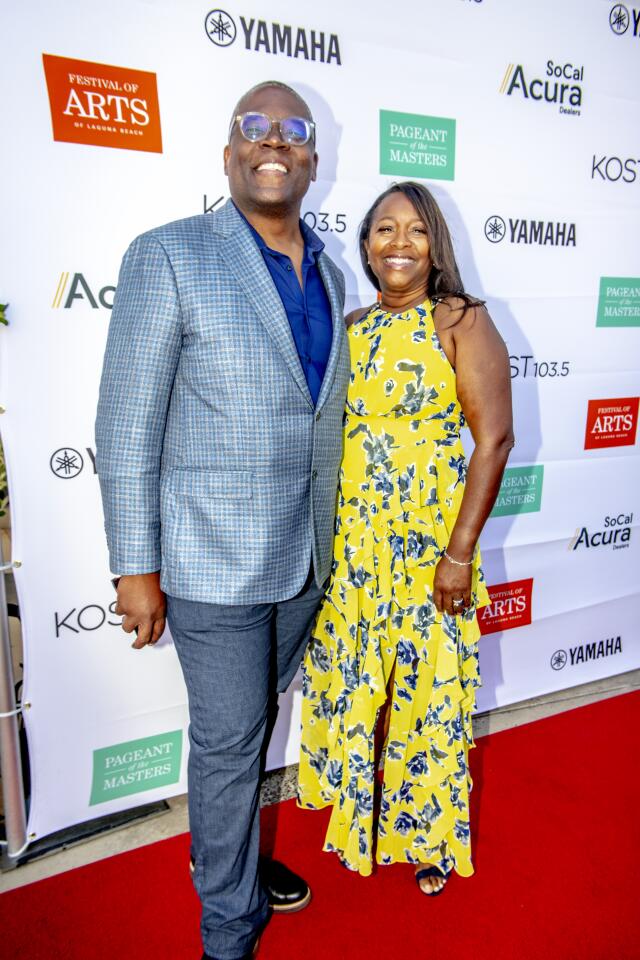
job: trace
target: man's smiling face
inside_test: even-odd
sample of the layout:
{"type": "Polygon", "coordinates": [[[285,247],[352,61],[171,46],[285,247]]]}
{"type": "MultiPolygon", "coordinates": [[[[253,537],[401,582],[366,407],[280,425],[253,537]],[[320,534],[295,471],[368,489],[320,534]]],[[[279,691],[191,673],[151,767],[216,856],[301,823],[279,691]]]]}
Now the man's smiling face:
{"type": "MultiPolygon", "coordinates": [[[[277,125],[273,125],[270,133],[266,139],[256,142],[246,140],[234,122],[229,142],[224,151],[224,170],[228,177],[231,197],[243,212],[258,212],[283,216],[298,209],[311,181],[316,180],[317,160],[313,139],[302,146],[294,146],[282,141],[277,125]]],[[[285,90],[275,87],[265,87],[248,95],[240,101],[236,110],[237,114],[253,111],[265,114],[274,121],[296,116],[311,119],[308,109],[302,100],[285,90]]]]}

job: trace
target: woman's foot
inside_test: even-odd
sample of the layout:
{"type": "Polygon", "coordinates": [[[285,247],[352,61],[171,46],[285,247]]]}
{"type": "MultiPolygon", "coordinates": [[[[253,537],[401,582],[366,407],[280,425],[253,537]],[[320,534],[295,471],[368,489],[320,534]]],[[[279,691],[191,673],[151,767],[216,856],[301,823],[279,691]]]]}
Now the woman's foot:
{"type": "Polygon", "coordinates": [[[423,864],[416,867],[415,873],[416,877],[416,881],[422,893],[429,896],[435,896],[442,892],[447,882],[447,876],[436,866],[423,864]]]}

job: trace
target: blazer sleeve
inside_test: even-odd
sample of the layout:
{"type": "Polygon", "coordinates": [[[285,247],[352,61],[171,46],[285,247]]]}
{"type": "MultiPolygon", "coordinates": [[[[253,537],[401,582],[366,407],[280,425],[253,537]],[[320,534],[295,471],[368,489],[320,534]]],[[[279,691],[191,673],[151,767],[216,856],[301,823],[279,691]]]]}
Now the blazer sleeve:
{"type": "Polygon", "coordinates": [[[179,296],[172,266],[160,241],[151,235],[143,235],[134,241],[123,259],[111,317],[100,387],[96,426],[96,466],[100,482],[111,571],[120,575],[153,572],[160,569],[160,466],[167,413],[182,342],[182,329],[179,296]]]}

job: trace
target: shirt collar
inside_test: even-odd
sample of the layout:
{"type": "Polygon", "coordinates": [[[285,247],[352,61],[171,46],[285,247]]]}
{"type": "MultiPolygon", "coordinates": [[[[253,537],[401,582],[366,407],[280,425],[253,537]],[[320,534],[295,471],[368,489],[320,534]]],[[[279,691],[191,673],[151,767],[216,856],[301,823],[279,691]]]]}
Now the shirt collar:
{"type": "MultiPolygon", "coordinates": [[[[306,250],[317,256],[324,250],[325,244],[302,218],[299,222],[302,235],[306,250]]],[[[280,254],[268,246],[262,236],[253,226],[234,202],[234,207],[250,229],[255,240],[261,250],[276,254],[280,254]]]]}

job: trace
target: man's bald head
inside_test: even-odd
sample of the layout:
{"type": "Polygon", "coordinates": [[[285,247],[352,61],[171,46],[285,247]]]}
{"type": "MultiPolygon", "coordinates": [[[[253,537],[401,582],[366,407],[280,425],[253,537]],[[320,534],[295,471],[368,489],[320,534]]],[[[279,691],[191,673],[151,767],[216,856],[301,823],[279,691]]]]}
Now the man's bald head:
{"type": "Polygon", "coordinates": [[[271,89],[287,93],[291,97],[295,99],[300,105],[300,116],[311,120],[313,119],[311,111],[306,102],[295,90],[286,84],[279,81],[266,81],[259,83],[243,94],[237,103],[232,114],[231,123],[233,123],[234,118],[251,107],[251,101],[255,95],[260,93],[265,90],[271,89]]]}

